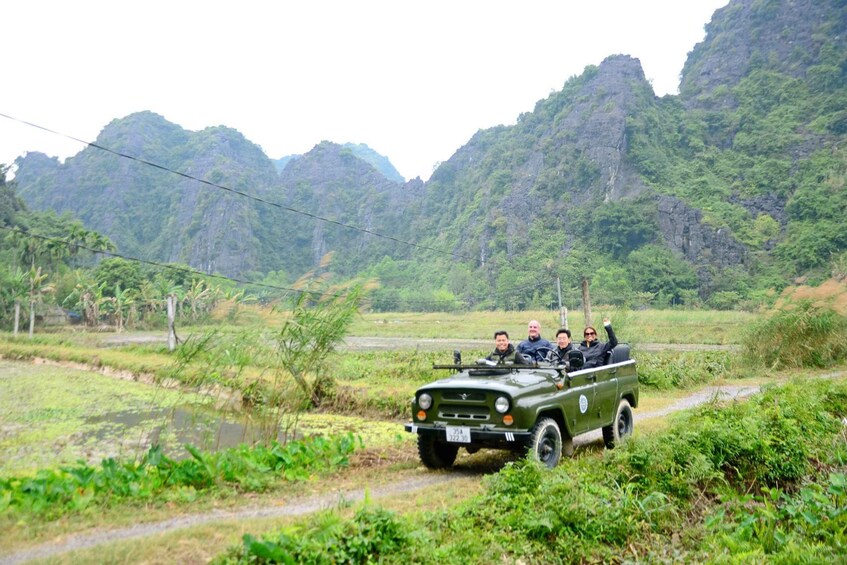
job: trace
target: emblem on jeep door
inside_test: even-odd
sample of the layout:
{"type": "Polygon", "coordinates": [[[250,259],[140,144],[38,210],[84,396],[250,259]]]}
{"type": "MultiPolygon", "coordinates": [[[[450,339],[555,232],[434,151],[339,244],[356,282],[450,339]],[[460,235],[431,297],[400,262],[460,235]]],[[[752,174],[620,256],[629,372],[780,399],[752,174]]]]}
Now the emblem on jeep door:
{"type": "Polygon", "coordinates": [[[579,406],[580,412],[584,414],[587,411],[588,407],[588,401],[586,396],[584,395],[580,395],[579,400],[579,406]]]}

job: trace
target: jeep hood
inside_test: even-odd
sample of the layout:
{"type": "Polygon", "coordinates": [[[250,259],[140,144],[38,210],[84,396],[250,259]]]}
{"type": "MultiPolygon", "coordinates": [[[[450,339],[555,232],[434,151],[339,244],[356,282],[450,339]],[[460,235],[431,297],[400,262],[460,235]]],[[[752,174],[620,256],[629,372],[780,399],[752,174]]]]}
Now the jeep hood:
{"type": "Polygon", "coordinates": [[[532,391],[539,388],[543,389],[554,385],[556,375],[555,371],[551,372],[527,371],[519,371],[503,375],[479,376],[472,376],[465,372],[455,374],[449,377],[432,382],[418,388],[418,391],[453,389],[495,391],[505,393],[514,397],[528,391],[532,391]]]}

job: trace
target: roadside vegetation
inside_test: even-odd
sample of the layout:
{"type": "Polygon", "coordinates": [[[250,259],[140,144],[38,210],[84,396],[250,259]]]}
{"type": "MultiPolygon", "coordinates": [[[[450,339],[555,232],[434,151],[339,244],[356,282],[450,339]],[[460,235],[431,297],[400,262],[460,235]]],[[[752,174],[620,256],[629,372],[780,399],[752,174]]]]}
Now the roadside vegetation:
{"type": "Polygon", "coordinates": [[[244,535],[243,542],[217,558],[216,563],[397,563],[424,560],[431,563],[552,562],[676,561],[691,562],[839,562],[847,556],[847,439],[841,419],[847,414],[847,382],[801,381],[769,389],[748,402],[708,405],[675,418],[667,431],[637,436],[618,450],[567,460],[551,471],[525,460],[507,464],[499,473],[486,477],[484,491],[443,512],[402,514],[366,503],[349,519],[327,512],[274,532],[244,535]]]}
{"type": "MultiPolygon", "coordinates": [[[[424,552],[436,562],[511,560],[546,561],[547,550],[579,560],[701,558],[705,555],[770,552],[779,544],[761,545],[765,535],[791,541],[797,551],[812,541],[821,559],[839,555],[837,531],[829,538],[796,532],[801,520],[840,521],[844,442],[840,422],[846,410],[843,378],[832,382],[795,384],[769,389],[755,401],[700,409],[692,417],[639,431],[625,447],[598,457],[596,450],[584,450],[550,474],[522,461],[494,466],[503,470],[487,479],[480,494],[467,493],[455,508],[438,513],[410,515],[369,504],[353,512],[342,508],[293,523],[280,531],[255,530],[218,558],[223,561],[361,562],[367,557],[393,563],[424,552]],[[770,533],[753,526],[767,517],[772,525],[770,533]],[[685,536],[672,535],[679,523],[686,523],[685,536]],[[723,521],[739,527],[723,530],[723,521]],[[557,499],[555,510],[544,504],[557,499]]],[[[290,490],[286,485],[337,476],[357,457],[380,459],[389,451],[414,453],[413,440],[399,426],[416,386],[438,377],[431,364],[450,358],[450,351],[347,351],[341,340],[366,318],[355,317],[360,296],[355,289],[323,300],[304,300],[287,312],[260,314],[275,323],[229,325],[193,332],[174,354],[157,344],[106,347],[90,333],[0,337],[3,357],[77,362],[150,383],[126,383],[150,390],[152,405],[194,404],[222,415],[237,411],[259,430],[248,446],[183,445],[165,426],[113,454],[88,448],[78,459],[0,475],[0,525],[17,540],[38,540],[77,521],[104,526],[124,509],[171,510],[184,514],[218,500],[231,504],[251,493],[275,494],[290,490]],[[360,418],[352,427],[331,423],[316,433],[312,418],[360,418]],[[309,355],[317,343],[321,355],[309,355]],[[394,429],[380,436],[372,431],[394,429]]],[[[790,307],[737,322],[730,343],[742,351],[685,351],[638,355],[643,402],[733,379],[756,377],[757,382],[785,380],[774,363],[755,356],[751,335],[786,325],[784,315],[804,315],[817,343],[847,343],[843,317],[828,306],[791,303],[790,307]]],[[[74,413],[92,434],[90,407],[64,396],[50,406],[9,406],[0,439],[0,451],[15,458],[74,442],[72,430],[44,433],[44,424],[74,413]]],[[[628,340],[650,324],[678,328],[664,343],[691,343],[702,329],[680,321],[676,311],[612,313],[618,335],[628,340]]],[[[832,346],[827,356],[803,358],[788,351],[794,371],[844,366],[845,350],[832,346]]],[[[424,335],[462,335],[449,316],[429,320],[424,335]]],[[[528,313],[503,313],[503,325],[522,335],[528,313]]],[[[0,380],[6,399],[23,398],[11,385],[27,386],[23,378],[0,380]]],[[[739,319],[735,313],[702,313],[716,328],[739,319]]],[[[466,327],[491,324],[467,315],[466,327]]],[[[417,463],[400,457],[400,468],[414,468],[417,463]]],[[[464,351],[468,358],[488,352],[484,349],[464,351]]],[[[76,388],[93,392],[91,383],[76,388]]]]}

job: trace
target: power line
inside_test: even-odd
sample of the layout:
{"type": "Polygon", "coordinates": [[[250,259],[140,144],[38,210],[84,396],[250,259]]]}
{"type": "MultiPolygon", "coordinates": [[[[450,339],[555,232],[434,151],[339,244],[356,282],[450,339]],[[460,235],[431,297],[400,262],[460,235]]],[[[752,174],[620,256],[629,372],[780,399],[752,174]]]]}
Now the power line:
{"type": "MultiPolygon", "coordinates": [[[[208,274],[171,264],[137,258],[105,249],[96,249],[79,242],[41,235],[28,231],[23,231],[16,227],[0,226],[0,229],[32,238],[61,245],[85,250],[95,254],[100,254],[196,276],[224,280],[250,286],[295,293],[304,293],[335,298],[342,298],[347,295],[340,293],[329,293],[291,288],[216,274],[208,274]]],[[[381,304],[402,304],[419,307],[456,305],[461,304],[467,306],[497,297],[511,296],[521,291],[538,288],[550,281],[537,281],[534,284],[505,290],[480,297],[471,297],[448,299],[414,300],[394,297],[376,300],[381,304]]]]}
{"type": "Polygon", "coordinates": [[[277,203],[234,189],[175,170],[162,165],[111,149],[93,142],[89,142],[0,112],[0,116],[52,134],[57,135],[112,154],[164,171],[225,191],[271,206],[318,220],[414,247],[470,261],[475,259],[464,255],[435,248],[407,241],[367,229],[327,218],[277,203]]]}

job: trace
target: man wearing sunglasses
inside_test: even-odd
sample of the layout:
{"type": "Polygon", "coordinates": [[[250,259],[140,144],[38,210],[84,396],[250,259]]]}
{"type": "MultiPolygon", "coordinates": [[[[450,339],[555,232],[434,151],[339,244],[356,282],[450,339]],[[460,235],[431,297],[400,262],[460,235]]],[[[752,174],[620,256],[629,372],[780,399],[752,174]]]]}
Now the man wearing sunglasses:
{"type": "Polygon", "coordinates": [[[599,341],[595,328],[591,326],[587,326],[584,330],[584,339],[579,346],[579,350],[583,352],[585,360],[583,368],[589,368],[601,366],[605,364],[609,353],[618,343],[609,318],[604,318],[603,322],[609,341],[604,343],[599,341]]]}

